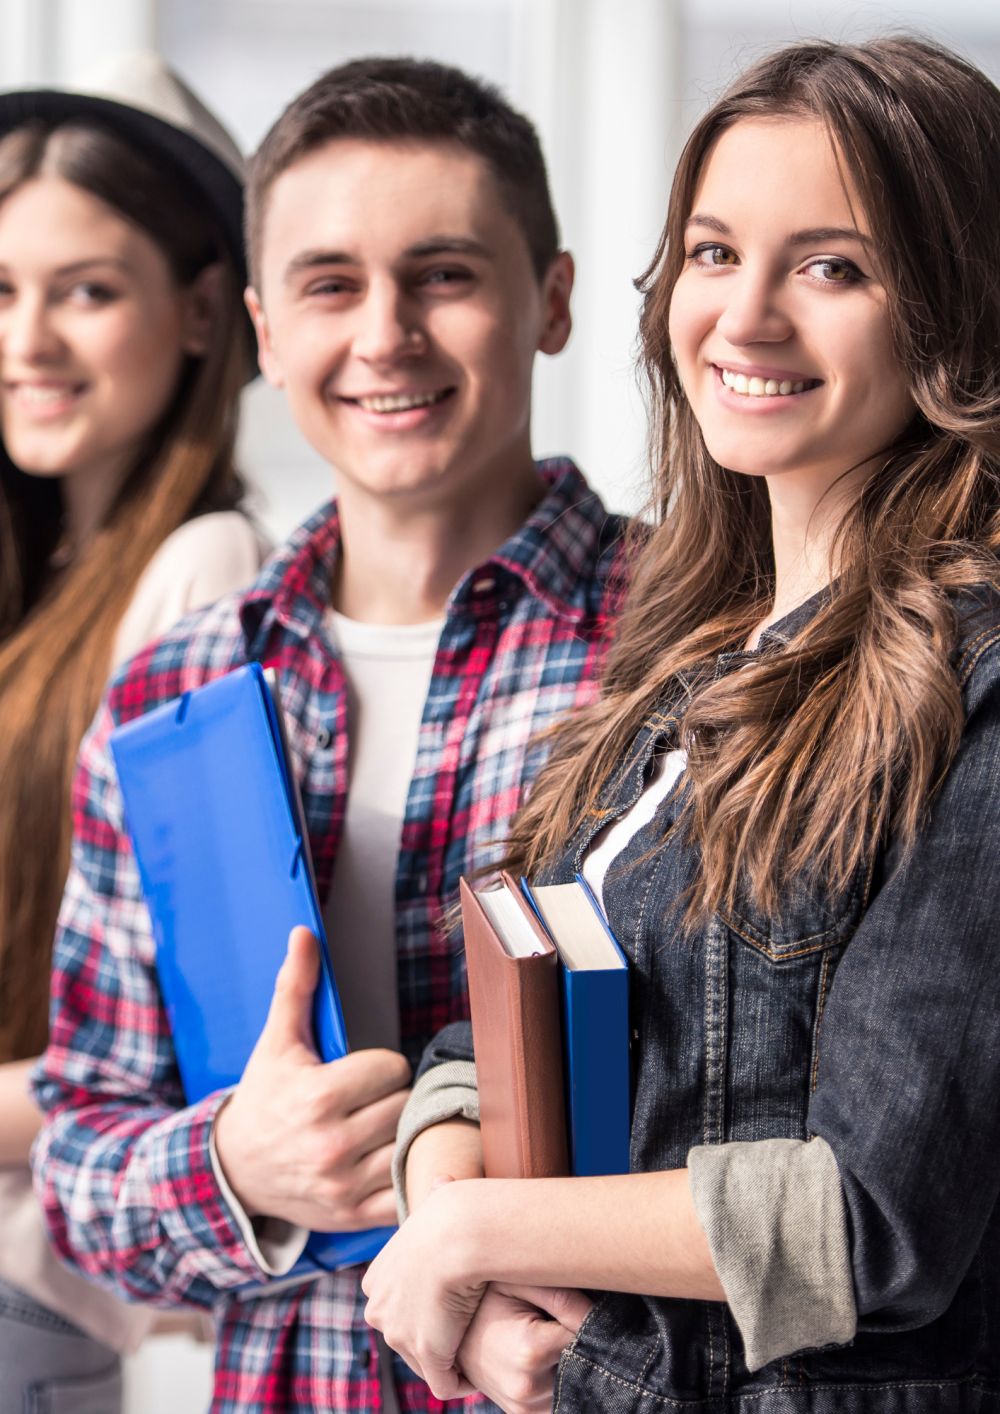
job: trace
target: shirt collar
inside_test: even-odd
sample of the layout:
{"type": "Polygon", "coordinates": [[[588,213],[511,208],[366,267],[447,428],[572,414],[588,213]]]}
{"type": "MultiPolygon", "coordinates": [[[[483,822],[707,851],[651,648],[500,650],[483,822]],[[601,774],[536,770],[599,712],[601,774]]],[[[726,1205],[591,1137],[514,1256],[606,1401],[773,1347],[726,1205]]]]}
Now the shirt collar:
{"type": "Polygon", "coordinates": [[[609,516],[598,496],[592,491],[575,465],[569,458],[553,458],[535,463],[545,489],[543,497],[527,521],[491,555],[485,563],[466,574],[453,591],[448,607],[461,605],[491,567],[516,577],[551,612],[561,617],[582,618],[587,612],[585,590],[592,577],[609,516]]]}
{"type": "Polygon", "coordinates": [[[798,633],[804,629],[832,599],[833,585],[826,585],[794,608],[787,614],[763,631],[760,636],[758,651],[764,651],[769,648],[775,650],[785,647],[798,633]]]}
{"type": "MultiPolygon", "coordinates": [[[[591,491],[581,473],[569,458],[552,458],[535,464],[545,489],[543,497],[527,521],[484,562],[464,575],[450,596],[447,613],[461,612],[491,567],[515,576],[551,611],[563,617],[582,617],[587,611],[580,586],[591,577],[599,545],[608,516],[598,496],[591,491]]],[[[340,548],[340,525],[335,502],[330,501],[302,524],[271,559],[241,602],[240,617],[250,656],[273,620],[302,638],[320,631],[340,548]]]]}

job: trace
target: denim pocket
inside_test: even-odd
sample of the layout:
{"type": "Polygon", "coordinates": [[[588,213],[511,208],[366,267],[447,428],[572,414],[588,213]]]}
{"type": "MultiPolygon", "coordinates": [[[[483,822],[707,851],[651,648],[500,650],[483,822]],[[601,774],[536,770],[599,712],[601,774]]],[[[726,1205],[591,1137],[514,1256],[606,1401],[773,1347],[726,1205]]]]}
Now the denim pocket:
{"type": "Polygon", "coordinates": [[[847,886],[835,892],[820,882],[798,879],[782,891],[782,902],[779,910],[770,914],[754,902],[746,886],[739,888],[733,909],[719,911],[719,917],[736,937],[775,963],[785,962],[844,943],[856,929],[866,906],[871,882],[871,866],[865,865],[856,868],[847,886]]]}

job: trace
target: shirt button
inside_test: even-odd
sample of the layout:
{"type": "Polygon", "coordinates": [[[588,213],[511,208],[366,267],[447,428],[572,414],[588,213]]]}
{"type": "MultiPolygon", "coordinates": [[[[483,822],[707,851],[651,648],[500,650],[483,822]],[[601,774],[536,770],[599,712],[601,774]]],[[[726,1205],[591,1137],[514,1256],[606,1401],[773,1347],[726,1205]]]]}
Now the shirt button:
{"type": "Polygon", "coordinates": [[[333,733],[328,727],[324,726],[319,731],[317,737],[317,745],[320,750],[327,750],[331,746],[333,738],[333,733]]]}

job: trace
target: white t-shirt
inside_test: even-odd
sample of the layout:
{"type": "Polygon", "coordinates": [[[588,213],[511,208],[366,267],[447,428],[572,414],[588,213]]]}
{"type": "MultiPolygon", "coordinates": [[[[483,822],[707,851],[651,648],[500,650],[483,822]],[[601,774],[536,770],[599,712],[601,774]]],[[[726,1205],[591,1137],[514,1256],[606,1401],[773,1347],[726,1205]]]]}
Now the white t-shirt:
{"type": "Polygon", "coordinates": [[[327,622],[341,655],[347,683],[350,754],[346,814],[324,921],[351,1049],[381,1046],[399,1050],[400,1034],[395,924],[395,883],[401,831],[417,750],[419,730],[444,619],[413,625],[375,625],[357,622],[331,611],[327,622]]]}
{"type": "Polygon", "coordinates": [[[603,887],[607,872],[614,860],[625,848],[633,837],[653,819],[659,807],[677,783],[687,764],[686,752],[676,748],[655,758],[651,775],[640,797],[625,814],[599,832],[592,843],[583,861],[582,872],[595,897],[604,909],[603,887]]]}

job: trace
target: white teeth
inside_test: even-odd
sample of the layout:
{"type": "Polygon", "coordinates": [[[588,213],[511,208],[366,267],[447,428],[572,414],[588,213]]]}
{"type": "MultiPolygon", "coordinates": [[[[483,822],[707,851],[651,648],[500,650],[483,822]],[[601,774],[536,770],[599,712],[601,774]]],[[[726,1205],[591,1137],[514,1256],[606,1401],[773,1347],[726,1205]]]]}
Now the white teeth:
{"type": "Polygon", "coordinates": [[[358,403],[363,409],[380,413],[398,412],[431,405],[440,398],[439,392],[417,395],[381,395],[357,399],[358,403]]]}
{"type": "Polygon", "coordinates": [[[771,378],[765,379],[757,375],[749,376],[722,368],[721,373],[723,384],[737,393],[753,397],[763,397],[786,396],[793,393],[799,393],[805,390],[807,380],[794,381],[771,378]]]}
{"type": "Polygon", "coordinates": [[[19,401],[37,405],[52,404],[63,400],[75,390],[65,386],[54,386],[19,384],[14,389],[15,395],[19,401]]]}

